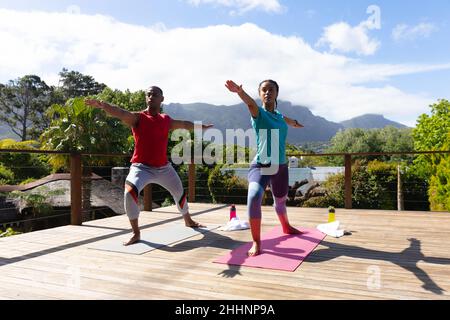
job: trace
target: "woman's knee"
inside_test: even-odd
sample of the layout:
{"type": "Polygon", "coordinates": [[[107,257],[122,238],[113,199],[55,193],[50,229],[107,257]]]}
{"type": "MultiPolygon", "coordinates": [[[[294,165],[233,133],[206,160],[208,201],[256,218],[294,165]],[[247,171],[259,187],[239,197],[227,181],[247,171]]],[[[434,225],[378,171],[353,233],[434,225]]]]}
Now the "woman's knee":
{"type": "Polygon", "coordinates": [[[287,210],[286,206],[287,196],[283,196],[285,197],[274,197],[274,204],[275,210],[278,215],[281,215],[286,214],[287,210]]]}
{"type": "Polygon", "coordinates": [[[261,206],[263,195],[264,190],[263,190],[262,186],[257,183],[250,183],[248,193],[248,200],[247,198],[248,206],[248,210],[249,218],[261,218],[261,206]]]}

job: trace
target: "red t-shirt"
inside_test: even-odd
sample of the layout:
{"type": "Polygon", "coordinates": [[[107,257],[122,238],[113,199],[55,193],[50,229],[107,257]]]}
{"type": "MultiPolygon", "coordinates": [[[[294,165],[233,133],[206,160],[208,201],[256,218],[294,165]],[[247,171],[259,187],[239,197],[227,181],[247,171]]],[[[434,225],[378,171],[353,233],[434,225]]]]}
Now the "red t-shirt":
{"type": "Polygon", "coordinates": [[[131,129],[132,131],[135,143],[134,153],[130,163],[140,163],[154,167],[162,167],[168,163],[167,156],[167,149],[170,124],[172,119],[166,114],[158,114],[155,116],[150,115],[147,111],[139,113],[139,121],[137,127],[131,129]]]}

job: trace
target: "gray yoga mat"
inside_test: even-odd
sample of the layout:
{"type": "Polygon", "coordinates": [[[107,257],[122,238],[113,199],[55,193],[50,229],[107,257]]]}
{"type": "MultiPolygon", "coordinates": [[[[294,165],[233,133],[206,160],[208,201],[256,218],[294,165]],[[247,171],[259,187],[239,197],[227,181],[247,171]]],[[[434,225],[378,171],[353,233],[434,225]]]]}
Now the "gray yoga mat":
{"type": "Polygon", "coordinates": [[[131,233],[96,242],[89,245],[88,248],[97,250],[117,252],[128,254],[140,255],[158,248],[172,244],[192,237],[201,234],[205,233],[218,228],[220,225],[213,225],[203,228],[190,228],[181,224],[177,224],[155,230],[141,231],[141,239],[139,242],[129,246],[124,246],[123,243],[131,237],[131,233]]]}

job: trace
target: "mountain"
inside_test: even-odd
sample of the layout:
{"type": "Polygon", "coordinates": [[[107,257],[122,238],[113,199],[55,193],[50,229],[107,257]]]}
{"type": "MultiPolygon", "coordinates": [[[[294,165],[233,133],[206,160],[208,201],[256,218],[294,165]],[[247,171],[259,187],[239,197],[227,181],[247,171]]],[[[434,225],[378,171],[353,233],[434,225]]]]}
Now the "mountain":
{"type": "MultiPolygon", "coordinates": [[[[327,142],[340,130],[348,128],[363,128],[367,129],[376,128],[383,128],[388,125],[391,125],[398,128],[406,128],[402,124],[388,120],[381,115],[368,114],[338,123],[329,121],[322,117],[314,115],[307,107],[296,105],[286,101],[279,101],[278,106],[278,110],[286,116],[298,120],[305,128],[299,129],[289,128],[287,140],[289,144],[301,144],[307,142],[327,142]]],[[[230,106],[221,106],[203,103],[182,104],[178,103],[163,105],[163,110],[173,118],[192,121],[201,121],[205,124],[212,124],[222,132],[225,140],[225,129],[241,129],[246,130],[251,128],[250,114],[246,105],[242,103],[230,106]]],[[[19,139],[6,125],[0,125],[0,139],[10,138],[19,139]]],[[[256,102],[260,105],[260,100],[256,102]]]]}
{"type": "Polygon", "coordinates": [[[408,128],[403,124],[386,119],[383,115],[373,114],[366,114],[361,116],[353,118],[339,123],[346,128],[357,128],[368,129],[383,128],[387,126],[393,126],[397,128],[408,128]]]}
{"type": "MultiPolygon", "coordinates": [[[[222,131],[225,139],[225,129],[242,129],[246,130],[251,128],[251,119],[247,106],[242,103],[237,105],[227,106],[220,106],[202,103],[184,104],[173,103],[164,106],[164,112],[168,114],[175,119],[180,119],[192,121],[202,121],[203,124],[214,124],[214,127],[222,131]]],[[[329,141],[339,130],[344,128],[341,124],[329,121],[324,118],[315,115],[306,107],[293,105],[289,102],[283,101],[279,101],[278,106],[279,111],[286,116],[297,120],[306,127],[299,129],[289,128],[287,142],[293,144],[314,141],[329,141]]]]}

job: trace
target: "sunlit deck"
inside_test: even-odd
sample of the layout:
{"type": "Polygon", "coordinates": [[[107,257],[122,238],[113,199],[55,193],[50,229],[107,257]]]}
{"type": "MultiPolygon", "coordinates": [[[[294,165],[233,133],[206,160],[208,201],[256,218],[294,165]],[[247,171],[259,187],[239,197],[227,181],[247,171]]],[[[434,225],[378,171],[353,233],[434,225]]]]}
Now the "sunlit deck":
{"type": "MultiPolygon", "coordinates": [[[[328,236],[295,272],[287,272],[216,264],[212,261],[251,239],[250,231],[226,232],[216,230],[142,255],[132,255],[88,249],[90,243],[129,233],[129,225],[125,215],[86,223],[81,226],[67,226],[0,239],[0,298],[7,299],[286,299],[450,299],[450,213],[405,212],[338,209],[336,215],[346,230],[352,231],[352,235],[336,239],[328,236]]],[[[173,206],[142,213],[140,222],[146,231],[179,222],[181,218],[173,206]]],[[[190,204],[195,219],[205,224],[222,224],[227,222],[229,207],[206,204],[190,204]]],[[[327,209],[288,208],[291,224],[314,228],[327,220],[327,209]]],[[[279,223],[272,207],[263,207],[263,233],[279,223]]],[[[238,217],[245,218],[245,206],[237,206],[238,217]]]]}

